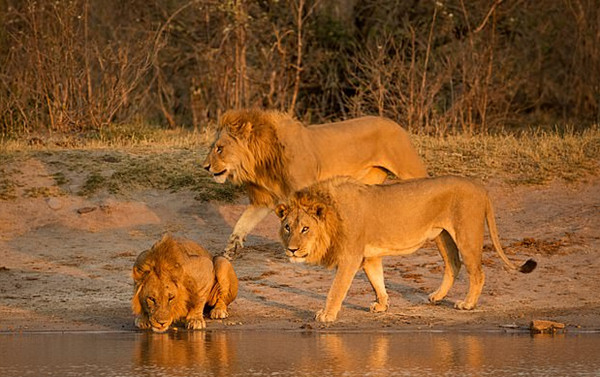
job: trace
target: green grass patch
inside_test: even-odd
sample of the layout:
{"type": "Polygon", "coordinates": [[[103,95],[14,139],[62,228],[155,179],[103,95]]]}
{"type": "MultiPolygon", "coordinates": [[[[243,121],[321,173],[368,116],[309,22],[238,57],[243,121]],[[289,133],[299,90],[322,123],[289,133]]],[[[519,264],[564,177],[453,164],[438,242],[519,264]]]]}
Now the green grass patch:
{"type": "Polygon", "coordinates": [[[4,169],[0,169],[0,200],[10,200],[16,198],[16,186],[13,180],[9,176],[5,175],[4,169]]]}
{"type": "MultiPolygon", "coordinates": [[[[201,167],[210,138],[203,142],[198,134],[166,131],[151,136],[146,132],[127,136],[123,133],[86,140],[86,147],[68,148],[57,145],[30,145],[13,141],[8,144],[0,144],[0,200],[10,200],[19,196],[44,197],[68,193],[91,197],[98,194],[127,195],[149,189],[163,190],[171,192],[188,191],[199,201],[233,201],[243,195],[243,189],[229,184],[217,184],[201,167]],[[21,179],[20,163],[29,159],[35,159],[42,163],[44,172],[52,181],[51,189],[30,186],[21,179]],[[142,143],[140,135],[146,135],[142,143]]],[[[482,180],[499,179],[514,185],[540,185],[555,180],[578,182],[597,174],[600,166],[600,129],[596,127],[579,132],[527,132],[519,134],[465,136],[457,135],[442,137],[419,135],[412,136],[415,145],[428,166],[430,174],[437,176],[451,174],[477,178],[482,180]]]]}

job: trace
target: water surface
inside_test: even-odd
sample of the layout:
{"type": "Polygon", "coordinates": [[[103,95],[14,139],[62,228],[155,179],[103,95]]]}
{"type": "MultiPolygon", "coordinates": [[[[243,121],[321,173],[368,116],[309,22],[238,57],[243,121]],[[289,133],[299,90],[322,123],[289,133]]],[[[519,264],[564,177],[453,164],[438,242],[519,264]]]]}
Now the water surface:
{"type": "Polygon", "coordinates": [[[600,334],[576,334],[533,336],[526,334],[486,333],[319,333],[242,331],[238,332],[200,331],[158,334],[139,332],[115,333],[50,333],[0,334],[0,376],[287,376],[417,376],[434,375],[457,376],[475,375],[512,376],[600,376],[600,334]]]}

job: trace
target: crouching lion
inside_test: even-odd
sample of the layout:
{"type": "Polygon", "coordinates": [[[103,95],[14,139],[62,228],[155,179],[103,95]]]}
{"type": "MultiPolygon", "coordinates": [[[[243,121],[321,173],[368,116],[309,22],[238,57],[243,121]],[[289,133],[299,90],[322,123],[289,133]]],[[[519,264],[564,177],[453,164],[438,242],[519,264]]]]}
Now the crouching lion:
{"type": "Polygon", "coordinates": [[[409,134],[396,123],[386,118],[370,116],[334,123],[306,126],[286,114],[274,111],[248,110],[230,110],[221,117],[219,132],[203,164],[204,168],[213,175],[216,182],[223,183],[228,179],[235,184],[244,185],[250,200],[250,204],[235,225],[224,254],[227,258],[233,256],[237,248],[242,248],[245,237],[275,206],[293,192],[318,181],[340,175],[351,176],[366,184],[382,183],[390,173],[401,179],[427,176],[426,167],[411,144],[409,134]]]}
{"type": "Polygon", "coordinates": [[[133,312],[137,315],[135,325],[141,329],[151,329],[156,332],[164,332],[173,324],[180,322],[188,329],[205,329],[204,310],[209,309],[210,318],[215,319],[228,317],[227,306],[237,297],[238,281],[235,273],[228,259],[218,256],[213,258],[211,254],[199,245],[189,240],[176,240],[166,234],[161,240],[138,256],[133,268],[134,294],[132,301],[133,312]]]}
{"type": "Polygon", "coordinates": [[[338,268],[324,307],[317,313],[316,320],[323,322],[331,322],[335,320],[355,274],[362,267],[376,294],[376,300],[371,306],[371,311],[378,312],[387,310],[389,303],[384,283],[382,257],[390,255],[406,255],[412,253],[422,246],[425,241],[441,235],[449,246],[446,253],[440,250],[446,267],[440,287],[428,297],[433,304],[443,299],[455,281],[461,266],[461,258],[469,276],[469,288],[465,300],[456,302],[455,308],[468,310],[475,308],[483,286],[482,255],[485,221],[487,224],[495,250],[508,267],[526,273],[531,272],[536,266],[536,262],[531,259],[518,268],[507,259],[500,244],[491,203],[485,188],[465,178],[447,176],[437,178],[413,180],[394,184],[369,186],[347,178],[336,178],[313,185],[293,194],[286,203],[276,206],[276,213],[281,219],[280,235],[291,262],[303,262],[338,268]]]}

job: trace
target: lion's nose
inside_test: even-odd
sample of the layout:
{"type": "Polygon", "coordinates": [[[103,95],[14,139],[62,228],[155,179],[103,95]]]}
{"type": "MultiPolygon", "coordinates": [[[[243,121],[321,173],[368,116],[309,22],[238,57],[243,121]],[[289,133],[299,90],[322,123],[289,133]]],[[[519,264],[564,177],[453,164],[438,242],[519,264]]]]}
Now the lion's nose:
{"type": "Polygon", "coordinates": [[[211,167],[210,163],[206,163],[208,164],[204,164],[203,167],[206,171],[210,171],[210,167],[211,167]]]}
{"type": "Polygon", "coordinates": [[[164,327],[167,322],[168,321],[163,321],[157,320],[156,322],[162,327],[164,327]]]}
{"type": "Polygon", "coordinates": [[[296,251],[297,253],[298,249],[299,248],[292,248],[288,247],[288,249],[287,249],[290,254],[294,255],[296,251]]]}

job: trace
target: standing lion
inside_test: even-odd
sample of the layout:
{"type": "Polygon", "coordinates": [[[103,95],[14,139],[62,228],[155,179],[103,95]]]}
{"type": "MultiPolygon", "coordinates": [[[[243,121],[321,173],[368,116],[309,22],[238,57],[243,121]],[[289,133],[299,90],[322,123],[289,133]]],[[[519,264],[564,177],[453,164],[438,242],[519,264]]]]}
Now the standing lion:
{"type": "MultiPolygon", "coordinates": [[[[229,259],[241,247],[246,236],[277,204],[293,192],[318,181],[341,175],[350,176],[367,184],[382,183],[390,173],[401,179],[407,179],[427,176],[426,168],[411,143],[407,132],[396,123],[386,118],[369,116],[335,123],[305,126],[284,113],[272,111],[248,110],[227,111],[222,117],[218,134],[203,164],[204,168],[212,174],[216,182],[223,183],[229,178],[234,184],[244,184],[250,200],[250,204],[235,225],[224,254],[229,259]]],[[[438,242],[440,248],[445,246],[438,242]]]]}
{"type": "Polygon", "coordinates": [[[138,256],[133,268],[134,294],[132,301],[132,310],[137,316],[135,323],[141,329],[151,329],[156,332],[164,332],[174,323],[181,322],[187,329],[201,329],[206,327],[204,316],[205,309],[209,309],[210,318],[215,319],[228,317],[227,306],[237,297],[238,281],[235,273],[228,259],[218,256],[213,258],[211,254],[199,245],[189,240],[176,240],[166,234],[161,240],[153,245],[151,249],[143,252],[138,256]]]}
{"type": "Polygon", "coordinates": [[[452,286],[460,270],[462,260],[469,277],[469,289],[465,300],[456,302],[456,309],[469,310],[475,308],[484,284],[484,274],[482,270],[482,251],[486,221],[495,251],[509,268],[525,273],[531,272],[536,266],[536,262],[530,259],[519,268],[510,262],[501,248],[491,203],[485,188],[469,179],[450,176],[436,178],[420,179],[388,185],[366,185],[345,177],[340,177],[318,183],[293,194],[286,204],[277,205],[276,213],[281,219],[280,233],[289,261],[323,265],[337,270],[324,307],[316,316],[317,321],[330,322],[335,320],[356,272],[362,267],[376,294],[376,300],[371,306],[371,311],[380,312],[388,309],[388,295],[385,288],[382,261],[383,256],[412,254],[426,242],[444,233],[452,242],[446,255],[442,254],[445,264],[444,274],[440,287],[428,297],[433,304],[444,298],[452,286]]]}

